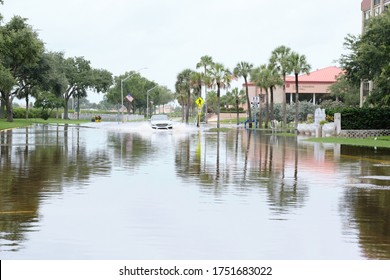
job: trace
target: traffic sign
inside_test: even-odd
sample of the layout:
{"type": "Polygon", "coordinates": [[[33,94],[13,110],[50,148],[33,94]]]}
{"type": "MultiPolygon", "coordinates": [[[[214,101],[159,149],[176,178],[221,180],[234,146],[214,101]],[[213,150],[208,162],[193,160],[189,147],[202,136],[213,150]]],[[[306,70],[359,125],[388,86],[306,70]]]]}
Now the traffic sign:
{"type": "Polygon", "coordinates": [[[200,97],[195,100],[197,101],[195,101],[199,108],[203,106],[204,102],[204,99],[201,97],[200,97]]]}

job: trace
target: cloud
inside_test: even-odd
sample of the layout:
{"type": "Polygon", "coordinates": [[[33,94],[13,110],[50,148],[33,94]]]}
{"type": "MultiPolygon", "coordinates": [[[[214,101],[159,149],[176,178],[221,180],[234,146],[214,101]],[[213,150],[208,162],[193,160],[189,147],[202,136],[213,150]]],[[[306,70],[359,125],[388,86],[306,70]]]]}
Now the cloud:
{"type": "Polygon", "coordinates": [[[14,14],[29,18],[29,22],[39,33],[49,50],[65,52],[67,56],[83,56],[92,62],[93,66],[106,69],[118,75],[126,71],[149,67],[141,73],[147,78],[168,86],[173,89],[177,73],[186,68],[194,68],[202,55],[211,55],[215,60],[231,68],[239,61],[246,61],[259,65],[267,62],[271,51],[278,46],[283,44],[306,56],[314,69],[328,66],[341,55],[344,38],[348,33],[357,34],[361,31],[360,0],[312,0],[290,1],[286,0],[272,1],[246,0],[239,1],[227,0],[114,0],[110,1],[92,0],[6,0],[1,9],[6,21],[14,14]]]}

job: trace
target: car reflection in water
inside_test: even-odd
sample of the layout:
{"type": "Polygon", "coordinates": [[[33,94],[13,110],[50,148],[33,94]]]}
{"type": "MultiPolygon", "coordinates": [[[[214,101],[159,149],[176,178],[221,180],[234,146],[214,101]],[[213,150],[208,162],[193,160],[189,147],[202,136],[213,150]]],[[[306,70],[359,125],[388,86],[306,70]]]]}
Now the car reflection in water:
{"type": "Polygon", "coordinates": [[[152,128],[155,129],[172,129],[173,127],[172,125],[172,121],[169,119],[167,115],[160,114],[162,115],[153,115],[150,119],[150,123],[152,128]]]}

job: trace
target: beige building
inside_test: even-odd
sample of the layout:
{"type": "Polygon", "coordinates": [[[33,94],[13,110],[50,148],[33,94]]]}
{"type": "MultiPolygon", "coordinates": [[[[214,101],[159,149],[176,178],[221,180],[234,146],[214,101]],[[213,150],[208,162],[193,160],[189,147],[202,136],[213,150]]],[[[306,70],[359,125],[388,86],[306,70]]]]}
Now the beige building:
{"type": "Polygon", "coordinates": [[[361,4],[362,18],[362,32],[364,32],[366,26],[367,20],[374,16],[378,16],[379,15],[389,8],[390,4],[390,0],[363,0],[361,4]]]}

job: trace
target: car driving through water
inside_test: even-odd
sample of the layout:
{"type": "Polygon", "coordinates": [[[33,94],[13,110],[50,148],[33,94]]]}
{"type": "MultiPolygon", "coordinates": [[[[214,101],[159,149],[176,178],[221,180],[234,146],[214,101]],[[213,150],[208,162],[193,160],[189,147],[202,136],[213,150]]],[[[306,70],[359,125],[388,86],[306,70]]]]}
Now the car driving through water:
{"type": "Polygon", "coordinates": [[[149,119],[152,128],[155,129],[171,129],[173,128],[172,121],[167,117],[169,116],[162,114],[158,114],[160,115],[154,115],[149,119]]]}

